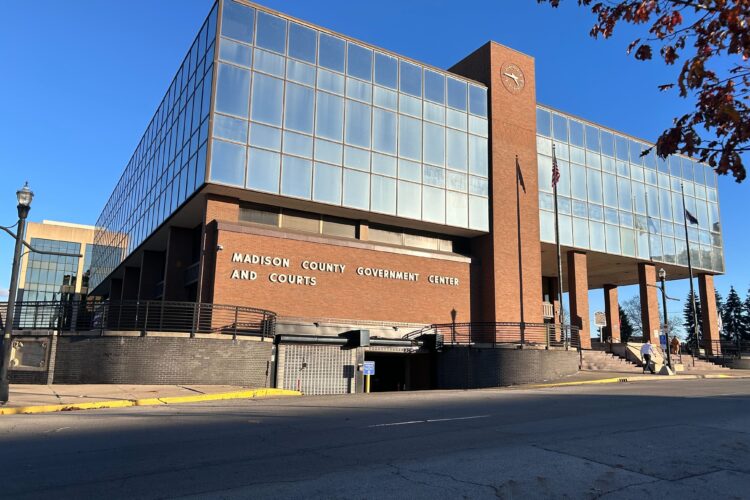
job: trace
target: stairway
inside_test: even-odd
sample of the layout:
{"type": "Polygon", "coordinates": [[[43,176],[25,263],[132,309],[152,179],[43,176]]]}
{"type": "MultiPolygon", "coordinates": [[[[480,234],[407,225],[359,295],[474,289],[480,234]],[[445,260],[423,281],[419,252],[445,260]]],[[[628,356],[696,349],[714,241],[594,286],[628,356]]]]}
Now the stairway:
{"type": "Polygon", "coordinates": [[[682,370],[678,369],[678,373],[687,373],[685,374],[704,372],[729,372],[731,369],[706,360],[695,358],[695,366],[693,366],[693,359],[688,355],[682,355],[682,370]]]}
{"type": "Polygon", "coordinates": [[[622,358],[606,352],[598,350],[582,350],[582,364],[581,369],[591,371],[608,371],[617,372],[642,373],[642,369],[634,364],[622,358]]]}

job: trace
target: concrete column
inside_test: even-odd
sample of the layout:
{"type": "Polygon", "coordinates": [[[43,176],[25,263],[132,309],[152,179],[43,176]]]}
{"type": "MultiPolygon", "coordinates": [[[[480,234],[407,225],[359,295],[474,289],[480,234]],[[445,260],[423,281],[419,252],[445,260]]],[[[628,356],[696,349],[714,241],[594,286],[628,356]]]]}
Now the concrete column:
{"type": "Polygon", "coordinates": [[[620,323],[619,316],[618,290],[616,285],[605,285],[603,289],[604,293],[605,313],[607,325],[604,330],[605,334],[605,338],[611,337],[611,342],[616,343],[621,342],[620,323]]]}
{"type": "Polygon", "coordinates": [[[156,285],[164,279],[165,252],[149,251],[144,251],[142,256],[139,288],[138,295],[138,300],[154,300],[156,296],[156,285]]]}
{"type": "Polygon", "coordinates": [[[714,284],[712,275],[700,274],[698,277],[702,318],[700,318],[702,327],[702,338],[707,356],[713,356],[721,354],[720,338],[719,333],[714,284]]]}
{"type": "Polygon", "coordinates": [[[641,317],[644,343],[648,339],[654,344],[659,345],[659,333],[660,325],[656,282],[656,272],[654,264],[644,263],[638,263],[639,284],[640,290],[639,290],[641,309],[641,317]]]}
{"type": "Polygon", "coordinates": [[[571,324],[580,329],[580,343],[582,349],[590,349],[591,345],[589,319],[590,313],[589,308],[588,295],[587,256],[584,252],[570,251],[567,254],[568,272],[568,287],[569,295],[571,324]]]}
{"type": "Polygon", "coordinates": [[[122,300],[137,300],[140,280],[140,268],[132,267],[125,267],[122,288],[122,300]]]}
{"type": "Polygon", "coordinates": [[[192,264],[192,256],[193,234],[192,230],[184,228],[171,227],[169,231],[166,258],[166,266],[164,284],[164,293],[163,297],[164,301],[188,301],[188,294],[184,284],[184,272],[186,268],[192,264]]]}

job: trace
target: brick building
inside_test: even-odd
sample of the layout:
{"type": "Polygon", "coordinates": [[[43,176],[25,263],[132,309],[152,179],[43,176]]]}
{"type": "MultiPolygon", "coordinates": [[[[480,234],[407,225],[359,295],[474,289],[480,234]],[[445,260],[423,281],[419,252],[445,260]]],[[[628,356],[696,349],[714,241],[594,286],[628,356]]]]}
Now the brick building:
{"type": "MultiPolygon", "coordinates": [[[[656,340],[659,324],[655,285],[657,268],[665,269],[670,280],[688,277],[686,231],[702,297],[713,296],[713,275],[724,271],[716,176],[710,168],[683,156],[660,160],[652,153],[641,155],[651,144],[536,103],[534,58],[490,41],[445,71],[241,0],[220,0],[212,8],[97,222],[91,281],[95,294],[114,300],[165,300],[253,306],[277,312],[280,334],[334,335],[349,328],[369,328],[382,338],[397,338],[426,324],[469,323],[533,325],[556,322],[558,280],[551,176],[553,144],[559,163],[559,217],[563,288],[569,293],[571,322],[581,330],[580,347],[590,347],[588,292],[601,287],[605,295],[611,338],[618,340],[617,286],[641,284],[644,334],[656,340]],[[698,220],[683,229],[685,208],[698,220]]],[[[716,310],[703,308],[704,338],[718,340],[716,310]]]]}

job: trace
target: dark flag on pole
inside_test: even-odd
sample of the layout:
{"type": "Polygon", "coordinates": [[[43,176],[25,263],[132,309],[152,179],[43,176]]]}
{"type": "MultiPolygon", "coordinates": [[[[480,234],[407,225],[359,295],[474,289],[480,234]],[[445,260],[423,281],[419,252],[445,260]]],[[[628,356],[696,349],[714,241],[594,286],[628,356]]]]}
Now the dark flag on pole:
{"type": "Polygon", "coordinates": [[[516,168],[517,178],[521,188],[522,188],[523,192],[526,193],[526,188],[523,176],[521,170],[517,154],[515,160],[516,164],[516,168]]]}
{"type": "Polygon", "coordinates": [[[685,210],[685,214],[687,221],[691,223],[691,224],[698,225],[699,223],[698,219],[686,209],[685,210]]]}
{"type": "Polygon", "coordinates": [[[555,152],[553,147],[552,166],[552,187],[554,188],[558,183],[560,179],[560,173],[557,161],[555,152]]]}

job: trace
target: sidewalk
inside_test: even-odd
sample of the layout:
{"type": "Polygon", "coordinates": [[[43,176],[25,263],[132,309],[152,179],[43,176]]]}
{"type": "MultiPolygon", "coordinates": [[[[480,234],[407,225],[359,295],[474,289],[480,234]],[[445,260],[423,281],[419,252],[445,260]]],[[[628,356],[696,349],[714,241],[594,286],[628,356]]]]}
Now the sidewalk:
{"type": "Polygon", "coordinates": [[[238,386],[214,385],[127,385],[105,384],[57,385],[11,384],[10,402],[5,405],[0,405],[0,415],[27,413],[40,413],[88,409],[187,403],[228,399],[241,399],[276,396],[301,395],[295,391],[263,388],[255,389],[238,386]]]}
{"type": "Polygon", "coordinates": [[[617,383],[652,381],[666,381],[681,380],[750,378],[750,370],[722,371],[718,370],[712,371],[686,373],[682,372],[671,376],[646,373],[609,371],[591,370],[582,370],[575,374],[549,383],[519,385],[514,388],[530,388],[557,387],[577,385],[617,383]]]}

